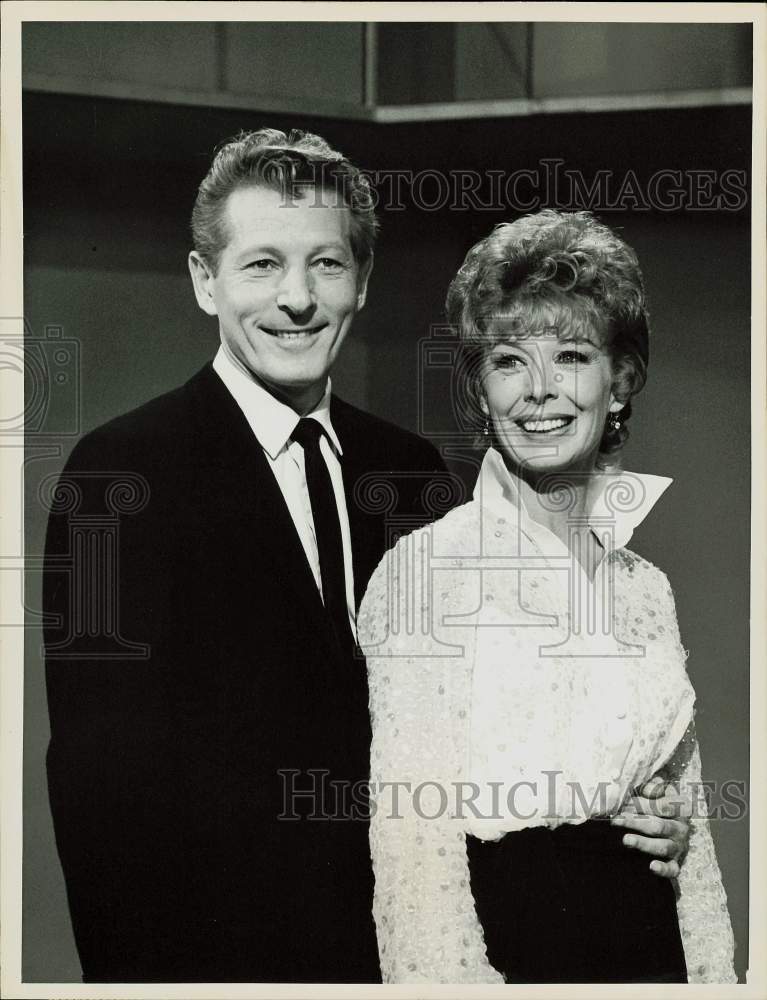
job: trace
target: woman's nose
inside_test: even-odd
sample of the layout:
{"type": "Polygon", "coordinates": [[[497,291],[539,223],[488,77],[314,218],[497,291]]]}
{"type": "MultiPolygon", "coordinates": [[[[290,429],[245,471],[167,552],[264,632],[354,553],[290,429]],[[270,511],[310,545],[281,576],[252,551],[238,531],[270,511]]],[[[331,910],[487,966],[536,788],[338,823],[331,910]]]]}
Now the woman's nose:
{"type": "Polygon", "coordinates": [[[309,277],[304,268],[288,268],[284,273],[276,298],[278,307],[297,314],[304,313],[313,307],[315,303],[313,291],[309,277]]]}
{"type": "Polygon", "coordinates": [[[541,404],[547,399],[557,398],[558,392],[556,374],[552,365],[540,358],[528,367],[528,384],[525,400],[535,404],[541,404]]]}

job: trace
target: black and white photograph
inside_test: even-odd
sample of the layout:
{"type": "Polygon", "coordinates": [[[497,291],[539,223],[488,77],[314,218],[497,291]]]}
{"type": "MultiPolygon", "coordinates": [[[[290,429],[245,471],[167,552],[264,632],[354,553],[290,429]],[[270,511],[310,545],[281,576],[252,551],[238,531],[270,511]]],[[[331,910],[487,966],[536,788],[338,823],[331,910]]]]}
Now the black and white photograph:
{"type": "Polygon", "coordinates": [[[765,11],[761,4],[79,3],[4,4],[0,394],[3,740],[3,995],[10,997],[257,997],[290,983],[293,996],[371,996],[401,984],[400,996],[479,995],[486,984],[523,998],[540,986],[635,986],[626,996],[660,996],[658,984],[717,985],[716,997],[764,995],[764,638],[765,235],[764,88],[765,11]]]}

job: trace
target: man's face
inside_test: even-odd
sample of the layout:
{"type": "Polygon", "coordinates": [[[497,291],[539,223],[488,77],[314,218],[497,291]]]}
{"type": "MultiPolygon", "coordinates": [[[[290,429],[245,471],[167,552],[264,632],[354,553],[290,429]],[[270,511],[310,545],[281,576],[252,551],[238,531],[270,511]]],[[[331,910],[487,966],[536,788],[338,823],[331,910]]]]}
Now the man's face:
{"type": "Polygon", "coordinates": [[[224,218],[229,240],[221,254],[216,275],[194,251],[188,258],[198,302],[207,313],[218,316],[222,341],[236,359],[272,393],[301,413],[307,412],[321,399],[330,369],[349,330],[355,313],[364,305],[369,266],[362,270],[353,256],[350,240],[350,210],[335,203],[333,194],[309,188],[305,197],[288,199],[273,189],[252,186],[235,190],[227,199],[224,218]]]}

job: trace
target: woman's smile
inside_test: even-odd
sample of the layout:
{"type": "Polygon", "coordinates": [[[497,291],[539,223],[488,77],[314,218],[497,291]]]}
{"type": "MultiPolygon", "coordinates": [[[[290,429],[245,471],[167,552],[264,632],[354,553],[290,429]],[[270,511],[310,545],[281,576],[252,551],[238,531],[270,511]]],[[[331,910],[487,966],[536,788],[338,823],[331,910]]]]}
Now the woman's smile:
{"type": "Polygon", "coordinates": [[[515,420],[516,425],[526,433],[535,434],[554,434],[559,433],[568,429],[575,419],[572,415],[555,415],[546,417],[532,418],[519,418],[515,420]]]}

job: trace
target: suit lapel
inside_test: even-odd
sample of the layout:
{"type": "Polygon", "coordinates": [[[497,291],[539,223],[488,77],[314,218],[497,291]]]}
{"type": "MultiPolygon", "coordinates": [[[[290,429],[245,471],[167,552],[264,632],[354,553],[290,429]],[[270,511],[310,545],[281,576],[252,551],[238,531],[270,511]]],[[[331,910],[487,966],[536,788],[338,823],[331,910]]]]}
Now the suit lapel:
{"type": "Polygon", "coordinates": [[[210,508],[202,513],[211,519],[214,528],[223,522],[241,526],[239,542],[245,550],[252,549],[258,565],[271,564],[275,575],[268,583],[264,578],[263,586],[291,590],[308,624],[315,624],[320,635],[326,630],[327,623],[322,602],[302,545],[281,491],[264,454],[238,405],[211,366],[207,366],[187,384],[192,393],[196,440],[196,472],[204,506],[210,508]]]}

